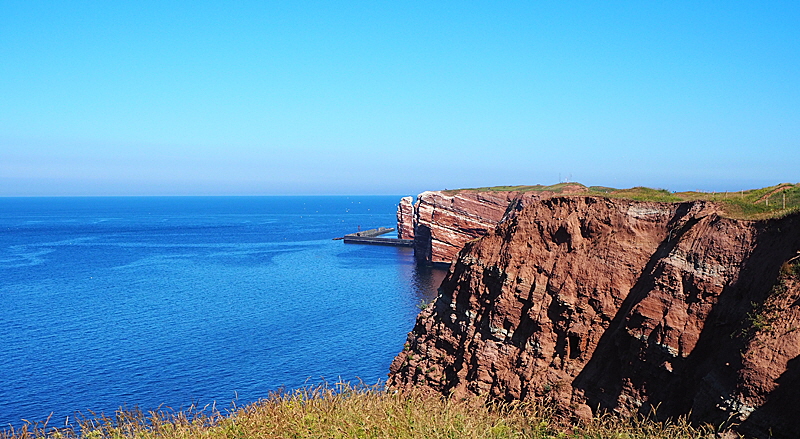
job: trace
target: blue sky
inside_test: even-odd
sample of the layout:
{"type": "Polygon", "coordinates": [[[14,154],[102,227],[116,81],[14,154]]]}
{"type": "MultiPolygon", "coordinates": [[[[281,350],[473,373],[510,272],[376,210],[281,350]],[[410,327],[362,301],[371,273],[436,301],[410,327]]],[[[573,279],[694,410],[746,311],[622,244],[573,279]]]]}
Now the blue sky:
{"type": "Polygon", "coordinates": [[[0,0],[0,196],[35,195],[259,195],[282,194],[414,194],[423,190],[494,185],[553,183],[566,178],[586,184],[625,187],[644,185],[679,190],[733,190],[800,180],[800,7],[798,2],[444,2],[212,2],[84,1],[52,2],[0,0]]]}

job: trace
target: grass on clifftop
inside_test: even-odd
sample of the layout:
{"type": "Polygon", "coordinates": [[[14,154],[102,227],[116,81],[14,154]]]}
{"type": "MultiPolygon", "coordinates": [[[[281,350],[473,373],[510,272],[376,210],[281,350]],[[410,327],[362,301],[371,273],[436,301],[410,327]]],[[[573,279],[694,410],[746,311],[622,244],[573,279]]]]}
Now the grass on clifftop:
{"type": "Polygon", "coordinates": [[[253,404],[223,414],[217,411],[191,409],[178,412],[163,410],[146,413],[134,410],[117,412],[114,416],[83,419],[76,425],[54,428],[44,423],[28,424],[19,430],[0,432],[0,439],[56,438],[134,438],[138,439],[203,438],[215,439],[276,438],[489,438],[578,439],[598,438],[655,439],[713,438],[712,429],[696,429],[683,422],[669,424],[647,421],[625,420],[609,416],[600,417],[583,426],[570,426],[556,420],[548,410],[539,406],[522,404],[485,404],[478,400],[456,400],[415,392],[407,394],[393,394],[376,389],[339,384],[335,388],[317,387],[286,394],[276,394],[253,404]]]}
{"type": "Polygon", "coordinates": [[[449,194],[453,194],[464,191],[484,191],[551,192],[555,194],[574,195],[592,195],[641,201],[664,202],[682,202],[702,200],[714,202],[720,205],[727,216],[740,219],[762,219],[778,217],[800,210],[800,184],[783,183],[775,186],[732,192],[700,192],[696,191],[678,192],[671,192],[665,189],[656,189],[644,187],[637,187],[625,189],[597,186],[587,187],[578,183],[562,183],[549,186],[538,185],[532,186],[501,186],[444,191],[449,194]]]}
{"type": "Polygon", "coordinates": [[[559,183],[552,185],[536,185],[500,186],[447,190],[443,191],[444,193],[451,194],[457,193],[463,191],[479,191],[502,192],[506,191],[529,192],[544,192],[563,193],[568,192],[572,189],[577,188],[584,188],[586,187],[578,183],[559,183]]]}

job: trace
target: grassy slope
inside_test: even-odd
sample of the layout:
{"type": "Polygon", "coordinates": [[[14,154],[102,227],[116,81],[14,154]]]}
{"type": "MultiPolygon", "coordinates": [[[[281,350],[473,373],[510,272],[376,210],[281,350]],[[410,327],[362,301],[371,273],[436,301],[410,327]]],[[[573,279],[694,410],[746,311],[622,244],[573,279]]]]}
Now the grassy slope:
{"type": "Polygon", "coordinates": [[[700,200],[712,201],[718,204],[728,217],[743,219],[762,219],[782,216],[792,212],[800,210],[800,184],[783,183],[778,185],[764,188],[746,190],[735,192],[673,192],[663,189],[655,189],[643,187],[624,189],[596,186],[586,187],[577,183],[562,183],[557,185],[547,186],[540,185],[530,186],[502,186],[453,190],[445,192],[451,194],[463,191],[504,191],[537,192],[549,191],[558,194],[573,194],[577,191],[582,190],[581,195],[585,194],[642,201],[669,202],[680,202],[700,200]]]}
{"type": "Polygon", "coordinates": [[[625,420],[608,416],[595,419],[586,424],[570,426],[557,420],[550,411],[540,406],[520,404],[486,404],[478,400],[457,400],[419,393],[393,394],[373,388],[356,388],[341,383],[335,389],[320,387],[282,395],[273,395],[264,400],[224,414],[193,409],[179,412],[164,411],[145,413],[134,411],[120,411],[113,418],[103,417],[82,420],[76,425],[55,429],[42,424],[26,426],[19,430],[0,433],[0,438],[70,437],[101,438],[327,438],[486,438],[584,439],[593,438],[663,439],[710,438],[715,437],[709,428],[696,429],[683,422],[668,424],[647,421],[625,420]]]}

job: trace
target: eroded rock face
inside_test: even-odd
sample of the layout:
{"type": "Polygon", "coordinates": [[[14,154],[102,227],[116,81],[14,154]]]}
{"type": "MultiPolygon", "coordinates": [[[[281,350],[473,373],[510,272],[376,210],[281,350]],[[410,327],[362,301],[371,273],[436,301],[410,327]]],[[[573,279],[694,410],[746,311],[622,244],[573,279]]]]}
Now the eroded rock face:
{"type": "Polygon", "coordinates": [[[403,197],[399,203],[396,216],[397,222],[397,235],[399,239],[414,239],[414,206],[412,197],[403,197]]]}
{"type": "MultiPolygon", "coordinates": [[[[503,218],[510,205],[521,206],[534,200],[552,197],[554,192],[477,191],[467,190],[454,192],[430,191],[419,194],[416,203],[411,204],[411,197],[406,197],[401,200],[397,213],[397,222],[398,237],[406,239],[415,239],[415,254],[418,261],[428,264],[450,264],[466,242],[482,236],[495,227],[503,218]]],[[[575,184],[561,189],[562,193],[571,193],[586,192],[586,187],[575,184]]]]}
{"type": "Polygon", "coordinates": [[[484,235],[489,229],[494,227],[502,218],[515,194],[509,192],[487,193],[472,192],[449,195],[439,192],[423,192],[418,197],[414,207],[413,226],[415,237],[415,254],[418,261],[425,263],[442,263],[449,264],[466,242],[484,235]]]}
{"type": "Polygon", "coordinates": [[[714,205],[701,202],[676,204],[639,202],[589,197],[559,197],[529,201],[524,209],[517,207],[482,239],[466,243],[442,284],[437,302],[421,313],[404,349],[392,364],[389,385],[398,388],[423,385],[444,394],[484,394],[505,400],[538,398],[555,402],[563,412],[585,418],[596,408],[627,414],[648,413],[655,407],[660,418],[691,414],[693,421],[715,423],[733,422],[749,435],[766,436],[770,428],[776,437],[800,437],[800,328],[800,268],[794,277],[790,261],[800,249],[800,215],[760,222],[734,220],[720,217],[714,205]]]}

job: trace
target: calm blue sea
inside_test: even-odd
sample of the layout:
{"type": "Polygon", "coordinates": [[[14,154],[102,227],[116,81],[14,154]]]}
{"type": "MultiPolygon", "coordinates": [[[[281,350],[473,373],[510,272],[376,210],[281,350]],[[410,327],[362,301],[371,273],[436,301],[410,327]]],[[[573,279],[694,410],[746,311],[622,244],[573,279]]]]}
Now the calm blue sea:
{"type": "Polygon", "coordinates": [[[78,412],[88,415],[89,411],[111,413],[122,406],[155,409],[161,404],[177,409],[193,404],[227,407],[254,401],[283,386],[291,388],[311,382],[361,379],[370,385],[385,378],[394,355],[399,352],[418,312],[417,303],[432,298],[444,272],[415,267],[411,250],[392,247],[351,245],[330,239],[365,228],[394,225],[397,196],[349,197],[127,197],[91,198],[0,198],[0,426],[21,425],[21,419],[42,420],[53,413],[52,425],[78,412]]]}

